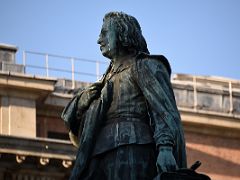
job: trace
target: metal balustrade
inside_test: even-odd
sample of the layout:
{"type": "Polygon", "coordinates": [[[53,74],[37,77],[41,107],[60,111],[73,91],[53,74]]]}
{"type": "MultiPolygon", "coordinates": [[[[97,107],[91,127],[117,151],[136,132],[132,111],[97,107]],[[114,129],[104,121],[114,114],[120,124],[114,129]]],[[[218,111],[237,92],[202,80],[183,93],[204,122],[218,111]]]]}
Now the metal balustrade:
{"type": "Polygon", "coordinates": [[[221,113],[239,118],[240,118],[240,81],[221,77],[199,76],[190,75],[182,74],[174,74],[171,81],[172,83],[175,95],[179,108],[189,108],[196,112],[200,110],[200,111],[204,110],[216,112],[221,113]]]}
{"type": "MultiPolygon", "coordinates": [[[[222,113],[239,117],[240,113],[240,81],[221,77],[202,76],[198,76],[182,74],[173,74],[171,80],[177,103],[180,108],[186,108],[191,109],[195,112],[202,110],[212,111],[222,113]]],[[[25,74],[40,75],[50,77],[54,77],[58,79],[59,84],[66,88],[78,88],[82,82],[90,84],[89,83],[96,81],[106,69],[109,63],[105,62],[66,56],[62,56],[46,53],[42,53],[30,51],[23,51],[23,64],[13,64],[19,66],[19,69],[24,69],[25,74]]],[[[16,67],[10,68],[10,64],[3,63],[2,66],[4,71],[8,70],[10,73],[11,69],[16,70],[16,67]]]]}
{"type": "Polygon", "coordinates": [[[94,81],[99,79],[107,67],[109,63],[101,61],[96,60],[92,60],[74,57],[56,55],[54,54],[44,53],[29,51],[24,51],[23,54],[23,64],[25,68],[24,73],[32,74],[37,75],[42,75],[48,77],[54,77],[67,79],[71,79],[72,83],[72,87],[74,90],[75,86],[75,81],[85,81],[89,82],[94,81]],[[93,73],[94,71],[94,67],[95,69],[95,73],[93,73]]]}

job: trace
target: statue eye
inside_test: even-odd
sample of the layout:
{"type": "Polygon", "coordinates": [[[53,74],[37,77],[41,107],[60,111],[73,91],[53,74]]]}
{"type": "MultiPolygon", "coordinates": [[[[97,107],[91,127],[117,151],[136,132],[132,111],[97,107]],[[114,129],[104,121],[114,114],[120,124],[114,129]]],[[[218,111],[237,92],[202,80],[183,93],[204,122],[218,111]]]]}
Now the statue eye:
{"type": "Polygon", "coordinates": [[[103,29],[101,31],[101,35],[106,35],[107,34],[107,30],[103,29]]]}
{"type": "Polygon", "coordinates": [[[106,34],[105,30],[103,33],[102,31],[102,36],[105,36],[106,34]]]}

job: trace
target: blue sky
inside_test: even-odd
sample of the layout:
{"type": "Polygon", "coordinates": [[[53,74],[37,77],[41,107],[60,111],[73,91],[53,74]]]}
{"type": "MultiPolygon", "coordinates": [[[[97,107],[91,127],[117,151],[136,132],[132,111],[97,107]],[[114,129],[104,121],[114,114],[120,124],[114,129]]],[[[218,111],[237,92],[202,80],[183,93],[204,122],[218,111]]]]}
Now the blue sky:
{"type": "Polygon", "coordinates": [[[102,55],[96,42],[100,31],[104,14],[110,11],[122,11],[136,17],[141,25],[143,33],[148,44],[149,49],[152,54],[163,54],[169,59],[174,73],[182,73],[198,75],[222,76],[236,79],[240,79],[240,0],[170,0],[166,1],[160,0],[90,0],[86,1],[74,0],[1,0],[0,11],[0,20],[1,24],[0,33],[0,43],[4,43],[17,45],[19,49],[17,56],[18,63],[22,61],[22,50],[29,50],[96,60],[107,61],[102,55]]]}

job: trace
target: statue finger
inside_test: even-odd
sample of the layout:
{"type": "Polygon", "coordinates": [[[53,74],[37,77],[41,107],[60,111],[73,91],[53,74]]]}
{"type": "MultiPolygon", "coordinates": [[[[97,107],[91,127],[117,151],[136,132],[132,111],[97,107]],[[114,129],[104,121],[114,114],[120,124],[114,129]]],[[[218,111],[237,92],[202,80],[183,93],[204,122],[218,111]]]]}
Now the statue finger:
{"type": "Polygon", "coordinates": [[[94,89],[95,90],[91,90],[89,93],[90,95],[94,95],[98,93],[98,90],[94,89]]]}
{"type": "Polygon", "coordinates": [[[157,170],[159,173],[163,172],[167,172],[168,170],[166,166],[162,165],[159,165],[157,162],[157,170]]]}
{"type": "Polygon", "coordinates": [[[101,82],[97,82],[93,84],[96,86],[101,87],[103,86],[103,83],[101,82]]]}
{"type": "Polygon", "coordinates": [[[88,91],[91,91],[97,89],[97,86],[90,86],[88,89],[88,91]]]}
{"type": "Polygon", "coordinates": [[[90,90],[89,97],[91,99],[95,98],[99,95],[99,91],[97,90],[92,90],[91,92],[90,90]]]}
{"type": "Polygon", "coordinates": [[[98,82],[93,84],[89,87],[89,90],[99,89],[98,90],[102,89],[102,85],[103,87],[102,83],[98,82]]]}
{"type": "Polygon", "coordinates": [[[168,166],[167,170],[171,172],[172,171],[176,171],[177,170],[177,166],[175,165],[171,165],[169,166],[168,166]]]}

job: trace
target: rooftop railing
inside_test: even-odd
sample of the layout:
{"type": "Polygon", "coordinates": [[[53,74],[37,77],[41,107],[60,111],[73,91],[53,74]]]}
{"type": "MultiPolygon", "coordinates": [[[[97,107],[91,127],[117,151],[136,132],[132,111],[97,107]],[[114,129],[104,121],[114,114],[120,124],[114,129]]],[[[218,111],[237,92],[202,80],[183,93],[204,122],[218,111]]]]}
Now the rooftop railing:
{"type": "Polygon", "coordinates": [[[240,118],[240,81],[221,77],[199,76],[190,75],[182,74],[175,74],[172,79],[172,82],[176,100],[178,105],[180,109],[186,108],[191,109],[196,112],[207,110],[205,111],[212,111],[216,115],[217,112],[221,114],[232,116],[236,118],[240,118]]]}
{"type": "MultiPolygon", "coordinates": [[[[221,77],[203,76],[198,76],[182,74],[173,74],[171,81],[173,85],[175,95],[178,107],[191,109],[195,111],[204,110],[218,112],[230,115],[239,118],[240,112],[240,81],[221,77]]],[[[23,51],[23,64],[15,64],[20,66],[18,67],[15,66],[11,68],[12,64],[2,63],[2,69],[9,71],[19,69],[19,72],[24,70],[26,74],[38,75],[48,77],[54,77],[58,79],[58,85],[67,89],[71,88],[72,89],[78,88],[84,84],[88,84],[97,80],[105,71],[109,63],[101,61],[92,60],[67,56],[63,56],[46,53],[42,53],[30,51],[23,51]],[[86,82],[88,83],[81,83],[86,82]]]]}
{"type": "Polygon", "coordinates": [[[56,55],[54,54],[44,53],[29,51],[24,51],[23,54],[23,64],[25,68],[25,73],[37,75],[40,75],[48,77],[53,77],[67,79],[71,79],[72,83],[72,87],[74,90],[75,83],[73,82],[78,81],[93,82],[99,79],[102,75],[106,69],[109,63],[101,61],[96,60],[92,60],[74,57],[56,55]]]}

